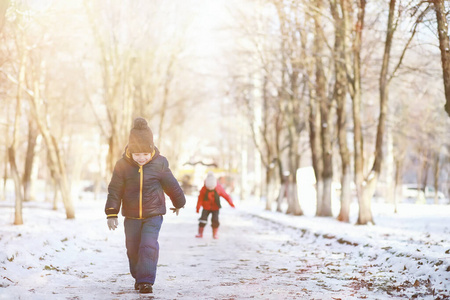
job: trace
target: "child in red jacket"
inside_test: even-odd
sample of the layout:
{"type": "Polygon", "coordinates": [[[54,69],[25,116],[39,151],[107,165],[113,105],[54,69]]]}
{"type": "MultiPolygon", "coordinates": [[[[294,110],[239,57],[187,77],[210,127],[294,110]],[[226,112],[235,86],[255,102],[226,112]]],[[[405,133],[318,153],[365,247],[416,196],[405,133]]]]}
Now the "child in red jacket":
{"type": "Polygon", "coordinates": [[[197,203],[196,212],[199,213],[200,207],[204,206],[199,222],[198,234],[196,236],[198,239],[203,237],[204,226],[205,228],[209,214],[212,214],[212,220],[213,238],[218,239],[219,215],[219,209],[221,208],[220,201],[220,197],[225,198],[231,207],[235,208],[235,207],[231,198],[225,191],[223,187],[218,183],[213,173],[214,172],[208,172],[204,185],[201,189],[199,194],[197,203]]]}

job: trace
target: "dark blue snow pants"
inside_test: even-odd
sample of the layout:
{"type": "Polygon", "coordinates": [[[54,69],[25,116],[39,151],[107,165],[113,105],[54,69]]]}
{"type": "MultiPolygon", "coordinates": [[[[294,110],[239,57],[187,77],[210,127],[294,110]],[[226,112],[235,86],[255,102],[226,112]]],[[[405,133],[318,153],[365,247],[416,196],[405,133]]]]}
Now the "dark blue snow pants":
{"type": "Polygon", "coordinates": [[[154,284],[156,275],[157,264],[159,256],[159,249],[158,238],[160,229],[164,218],[160,215],[144,219],[135,219],[125,218],[124,223],[126,242],[127,253],[131,275],[136,281],[136,283],[147,283],[154,284]]]}
{"type": "Polygon", "coordinates": [[[199,219],[199,226],[201,227],[205,227],[207,223],[207,220],[210,214],[212,215],[211,220],[212,224],[212,228],[218,228],[220,224],[219,219],[219,210],[212,211],[203,209],[201,215],[201,216],[199,219]]]}

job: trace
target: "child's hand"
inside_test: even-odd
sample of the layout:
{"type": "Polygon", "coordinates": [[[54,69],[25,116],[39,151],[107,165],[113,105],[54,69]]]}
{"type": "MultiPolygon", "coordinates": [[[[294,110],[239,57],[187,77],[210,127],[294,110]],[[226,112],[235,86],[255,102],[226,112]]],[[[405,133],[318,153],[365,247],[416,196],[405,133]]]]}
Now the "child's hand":
{"type": "Polygon", "coordinates": [[[180,209],[179,208],[170,208],[170,210],[172,210],[174,214],[175,212],[178,217],[179,212],[180,209]]]}
{"type": "Polygon", "coordinates": [[[107,224],[110,230],[115,230],[118,226],[118,218],[114,217],[116,218],[111,218],[107,219],[107,224]]]}

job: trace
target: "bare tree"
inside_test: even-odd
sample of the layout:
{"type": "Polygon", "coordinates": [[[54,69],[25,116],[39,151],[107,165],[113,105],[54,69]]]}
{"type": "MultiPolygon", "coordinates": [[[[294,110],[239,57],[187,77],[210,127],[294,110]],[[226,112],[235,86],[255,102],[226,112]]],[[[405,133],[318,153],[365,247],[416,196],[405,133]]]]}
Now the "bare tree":
{"type": "Polygon", "coordinates": [[[321,116],[319,110],[319,104],[315,96],[314,88],[310,88],[309,121],[309,137],[311,150],[312,162],[313,167],[316,179],[316,200],[317,204],[316,215],[322,210],[323,188],[323,182],[322,178],[323,168],[322,151],[320,139],[321,131],[321,116]]]}
{"type": "Polygon", "coordinates": [[[134,61],[132,53],[128,47],[124,47],[123,42],[120,38],[120,25],[124,24],[124,19],[127,11],[123,9],[122,5],[117,6],[111,5],[108,9],[102,3],[94,2],[85,2],[85,6],[94,37],[100,53],[103,87],[102,87],[104,106],[106,110],[108,129],[105,130],[108,143],[107,169],[111,172],[117,160],[123,151],[131,124],[132,118],[133,100],[130,93],[132,89],[130,71],[133,65],[134,61]],[[94,12],[104,11],[103,18],[94,12]],[[101,22],[106,19],[107,25],[101,22]]]}
{"type": "MultiPolygon", "coordinates": [[[[412,125],[408,126],[409,131],[405,131],[409,138],[409,149],[408,154],[409,158],[415,167],[414,171],[416,174],[416,181],[419,189],[421,189],[424,193],[427,186],[433,186],[436,191],[440,189],[440,184],[442,180],[441,175],[441,170],[446,158],[448,155],[446,148],[448,148],[449,142],[446,136],[447,129],[445,120],[442,120],[442,111],[436,107],[427,107],[418,112],[411,112],[409,116],[412,125]]],[[[424,92],[421,99],[427,99],[434,96],[428,95],[424,92]]]]}
{"type": "MultiPolygon", "coordinates": [[[[266,19],[262,22],[258,22],[259,18],[265,18],[257,13],[253,18],[246,19],[240,15],[238,31],[245,32],[245,40],[249,41],[248,48],[243,47],[237,50],[242,54],[236,57],[237,63],[242,69],[243,75],[236,74],[237,68],[234,64],[231,72],[234,76],[232,88],[232,92],[238,106],[241,110],[250,130],[252,140],[265,171],[264,177],[265,181],[261,190],[266,199],[266,209],[271,211],[276,186],[279,186],[277,199],[277,210],[281,212],[281,205],[286,195],[284,175],[284,155],[283,151],[286,126],[285,112],[282,107],[283,100],[280,96],[283,90],[280,86],[283,77],[281,67],[284,62],[281,57],[285,55],[285,50],[281,51],[283,37],[278,26],[272,24],[266,19]],[[259,34],[264,31],[270,31],[271,35],[259,34]],[[276,184],[277,176],[281,182],[276,184]],[[278,43],[273,43],[274,39],[278,43]]],[[[268,0],[269,5],[273,7],[279,4],[268,0]]]]}
{"type": "Polygon", "coordinates": [[[24,171],[22,179],[24,191],[24,201],[28,201],[32,200],[34,196],[31,192],[32,180],[32,171],[35,158],[35,151],[37,140],[39,133],[36,127],[35,123],[30,116],[28,124],[28,138],[26,154],[24,167],[24,171]]]}
{"type": "Polygon", "coordinates": [[[450,42],[448,24],[447,18],[448,12],[446,12],[445,7],[444,0],[432,0],[432,1],[436,15],[437,25],[437,29],[439,41],[439,46],[441,54],[441,58],[443,75],[444,89],[446,101],[445,110],[450,117],[450,42]]]}
{"type": "Polygon", "coordinates": [[[315,73],[315,94],[319,107],[321,125],[320,132],[320,146],[322,149],[320,158],[322,161],[321,167],[323,168],[317,184],[322,186],[318,188],[322,194],[322,198],[318,200],[316,216],[332,216],[331,205],[331,191],[333,175],[332,144],[332,134],[334,110],[333,111],[334,98],[327,95],[327,79],[325,73],[325,68],[323,60],[325,56],[325,35],[323,31],[322,17],[324,9],[324,5],[322,0],[316,0],[314,3],[314,11],[313,15],[315,32],[314,41],[315,73]]]}
{"type": "Polygon", "coordinates": [[[283,164],[279,160],[279,166],[281,183],[280,187],[279,200],[285,195],[288,201],[288,207],[286,213],[291,213],[295,215],[303,215],[298,198],[297,183],[296,173],[300,165],[300,160],[302,152],[301,139],[302,132],[306,129],[307,121],[307,107],[305,98],[308,78],[304,75],[303,69],[306,63],[301,59],[305,48],[304,42],[304,34],[299,31],[302,31],[300,21],[304,18],[300,9],[300,3],[296,2],[282,1],[272,1],[277,13],[280,35],[280,51],[278,64],[280,69],[277,73],[279,77],[277,81],[277,92],[279,100],[279,109],[285,127],[286,141],[286,152],[284,160],[286,161],[287,171],[284,175],[282,169],[283,164]]]}
{"type": "Polygon", "coordinates": [[[354,178],[358,200],[362,199],[364,175],[364,158],[362,125],[361,114],[362,93],[361,80],[362,82],[361,63],[362,40],[365,18],[366,0],[356,0],[356,20],[353,26],[353,35],[351,49],[346,57],[346,62],[347,66],[349,90],[352,100],[353,133],[354,171],[354,178]]]}
{"type": "MultiPolygon", "coordinates": [[[[313,61],[306,65],[306,71],[310,80],[308,81],[309,89],[309,116],[308,120],[309,126],[309,137],[311,152],[311,159],[316,181],[316,200],[317,206],[316,211],[316,215],[322,210],[323,190],[323,181],[322,177],[323,173],[323,162],[322,158],[321,133],[322,128],[321,126],[320,101],[318,97],[323,97],[322,93],[316,94],[317,89],[316,89],[313,81],[314,75],[314,70],[316,62],[316,58],[315,56],[313,61]]],[[[316,52],[320,46],[319,41],[319,36],[316,35],[314,39],[314,47],[313,51],[316,52]]],[[[307,61],[306,55],[302,58],[307,61]]],[[[317,22],[313,22],[318,26],[317,22]]]]}
{"type": "Polygon", "coordinates": [[[21,36],[18,41],[20,45],[20,58],[17,84],[16,101],[15,116],[13,122],[13,134],[11,142],[8,148],[8,154],[11,173],[14,181],[15,191],[15,214],[14,225],[23,225],[22,209],[23,201],[23,187],[16,161],[17,148],[19,125],[21,115],[23,96],[23,91],[25,84],[25,76],[28,53],[24,44],[23,36],[21,36]]]}
{"type": "Polygon", "coordinates": [[[378,121],[375,151],[375,159],[371,170],[368,177],[366,179],[366,185],[363,191],[362,199],[359,199],[359,210],[357,224],[363,225],[374,222],[371,209],[371,200],[375,191],[379,176],[380,176],[383,157],[383,139],[385,132],[388,103],[388,71],[394,32],[395,32],[395,16],[396,0],[390,0],[389,5],[389,14],[388,18],[385,45],[379,80],[380,98],[380,111],[378,121]]]}
{"type": "Polygon", "coordinates": [[[350,155],[347,143],[347,116],[346,112],[347,86],[347,74],[345,60],[347,48],[347,37],[348,11],[351,4],[345,0],[337,2],[332,0],[330,3],[331,13],[333,17],[335,25],[335,41],[333,54],[334,58],[335,78],[334,94],[337,104],[337,123],[339,147],[341,159],[341,205],[340,212],[337,218],[340,221],[349,222],[349,215],[351,195],[350,184],[351,180],[350,165],[350,155]]]}
{"type": "MultiPolygon", "coordinates": [[[[268,80],[266,75],[263,80],[262,89],[262,99],[251,99],[248,97],[243,97],[237,98],[245,112],[244,114],[248,121],[248,125],[250,129],[253,142],[260,156],[261,161],[265,169],[265,189],[264,193],[266,196],[266,210],[271,210],[273,200],[270,196],[272,193],[271,188],[275,179],[275,175],[276,166],[274,162],[277,160],[277,156],[279,143],[276,142],[281,134],[282,126],[282,114],[279,110],[278,101],[270,96],[268,90],[268,80]],[[258,106],[261,106],[261,115],[259,116],[255,113],[258,106]],[[261,105],[256,105],[255,101],[262,101],[261,105]],[[260,120],[256,119],[260,116],[260,120]]],[[[243,95],[249,94],[244,91],[243,95]]],[[[252,87],[253,89],[257,89],[259,87],[252,87]]]]}
{"type": "Polygon", "coordinates": [[[29,92],[32,113],[48,150],[48,165],[56,181],[56,185],[61,195],[65,210],[67,219],[71,219],[75,218],[75,210],[71,199],[71,195],[64,158],[62,155],[60,147],[56,139],[52,133],[51,128],[48,122],[48,118],[45,114],[43,100],[41,96],[40,83],[42,79],[42,74],[38,73],[34,73],[33,88],[35,89],[29,92]]]}
{"type": "MultiPolygon", "coordinates": [[[[11,82],[19,87],[23,95],[20,98],[26,99],[33,119],[31,122],[35,122],[46,145],[49,156],[48,166],[57,180],[56,184],[63,200],[67,218],[71,219],[75,217],[75,213],[71,197],[64,157],[62,157],[61,148],[51,129],[49,122],[49,110],[47,106],[48,101],[45,98],[46,91],[45,87],[46,77],[46,65],[43,53],[37,45],[42,41],[38,39],[34,41],[28,33],[34,31],[37,23],[33,18],[28,19],[24,18],[19,20],[18,27],[22,30],[16,34],[16,40],[21,42],[17,44],[18,49],[26,49],[26,51],[19,51],[23,56],[22,60],[24,69],[23,74],[27,73],[26,80],[22,76],[22,71],[17,78],[10,74],[7,75],[11,82]]],[[[29,8],[24,7],[25,10],[29,8]]]]}
{"type": "MultiPolygon", "coordinates": [[[[177,122],[186,121],[181,110],[194,102],[187,99],[195,97],[188,94],[188,90],[177,89],[176,83],[184,80],[177,79],[187,74],[181,72],[181,57],[186,50],[186,43],[182,40],[191,20],[176,18],[177,11],[173,11],[168,15],[167,9],[175,9],[173,3],[137,1],[127,6],[118,3],[108,7],[101,1],[86,1],[85,6],[95,42],[98,47],[98,54],[94,59],[100,61],[102,86],[101,91],[101,107],[106,110],[107,121],[105,126],[100,117],[99,126],[107,139],[109,147],[107,161],[108,169],[110,173],[116,161],[121,155],[126,144],[132,118],[136,116],[141,116],[147,118],[153,130],[155,142],[159,148],[162,144],[164,135],[173,129],[170,116],[177,114],[177,122]],[[164,36],[158,29],[167,25],[164,36]],[[96,13],[103,10],[103,15],[96,13]]],[[[98,110],[91,97],[87,97],[93,110],[98,110]]]]}

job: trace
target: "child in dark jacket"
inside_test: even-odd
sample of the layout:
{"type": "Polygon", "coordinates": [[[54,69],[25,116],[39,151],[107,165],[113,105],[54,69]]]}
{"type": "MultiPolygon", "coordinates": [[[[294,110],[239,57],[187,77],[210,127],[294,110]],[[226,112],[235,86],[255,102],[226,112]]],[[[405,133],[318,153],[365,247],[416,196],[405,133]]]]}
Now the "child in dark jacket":
{"type": "Polygon", "coordinates": [[[203,206],[203,210],[199,222],[198,234],[196,236],[198,239],[203,237],[204,226],[205,228],[209,214],[213,215],[211,219],[212,222],[213,238],[218,240],[219,215],[219,209],[221,208],[220,201],[220,197],[225,198],[231,207],[235,208],[235,207],[231,198],[225,191],[223,187],[218,183],[213,173],[214,172],[209,172],[205,180],[204,185],[201,189],[199,195],[196,210],[198,214],[201,206],[203,206]]]}
{"type": "Polygon", "coordinates": [[[121,208],[124,221],[127,253],[131,275],[135,280],[135,289],[142,293],[152,293],[152,287],[155,281],[159,251],[158,236],[163,220],[163,216],[166,212],[165,199],[165,193],[169,196],[174,206],[171,210],[178,215],[178,210],[185,205],[186,200],[183,192],[176,179],[169,168],[168,161],[153,144],[153,135],[144,118],[135,118],[133,127],[130,132],[128,144],[122,157],[116,164],[108,188],[108,194],[105,209],[109,229],[115,230],[118,225],[118,214],[121,208]]]}

